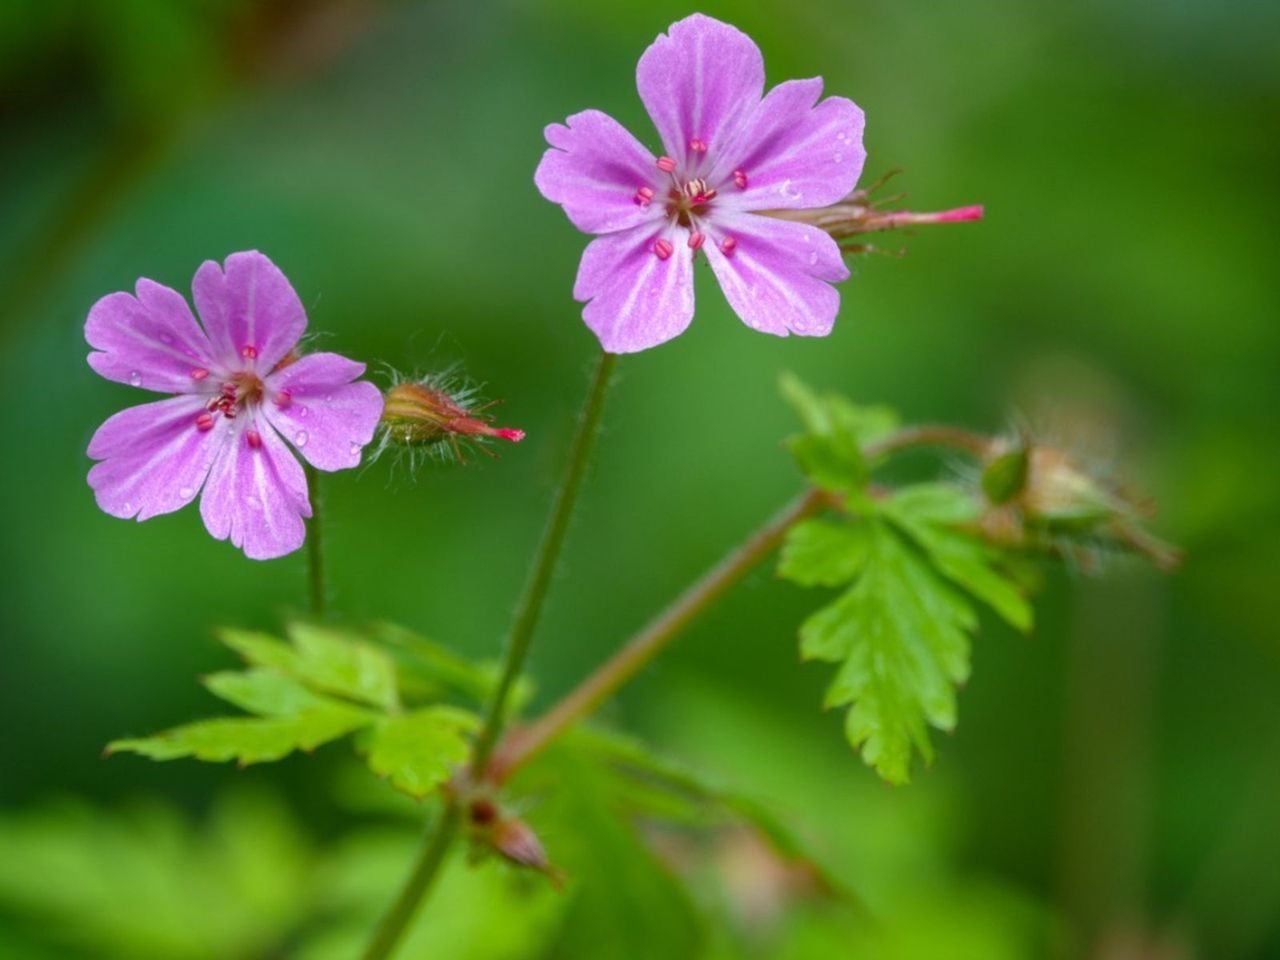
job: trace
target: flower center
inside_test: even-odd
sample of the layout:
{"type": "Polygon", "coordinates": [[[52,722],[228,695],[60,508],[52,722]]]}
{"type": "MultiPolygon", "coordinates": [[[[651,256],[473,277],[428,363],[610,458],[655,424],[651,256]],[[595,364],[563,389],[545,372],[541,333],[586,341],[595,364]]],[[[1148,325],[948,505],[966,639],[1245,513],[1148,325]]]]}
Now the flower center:
{"type": "Polygon", "coordinates": [[[700,178],[695,178],[685,182],[682,188],[673,186],[669,193],[666,208],[668,218],[674,219],[682,226],[693,229],[693,217],[706,217],[710,212],[711,202],[717,195],[717,191],[700,178]]]}
{"type": "MultiPolygon", "coordinates": [[[[207,403],[204,411],[196,418],[195,425],[202,432],[212,429],[219,415],[227,419],[233,419],[244,409],[257,406],[264,396],[264,384],[254,371],[239,371],[231,374],[222,384],[218,393],[212,396],[207,403]]],[[[193,371],[193,379],[201,380],[207,377],[207,370],[193,371]]],[[[282,391],[278,403],[282,398],[287,405],[287,392],[282,391]]]]}

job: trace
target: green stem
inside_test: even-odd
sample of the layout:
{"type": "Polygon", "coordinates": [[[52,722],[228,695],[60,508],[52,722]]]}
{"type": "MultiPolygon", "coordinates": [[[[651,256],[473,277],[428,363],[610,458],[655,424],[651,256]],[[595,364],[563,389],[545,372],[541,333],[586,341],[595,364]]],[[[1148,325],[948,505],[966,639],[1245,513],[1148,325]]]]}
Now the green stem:
{"type": "Polygon", "coordinates": [[[792,526],[831,503],[831,494],[820,490],[810,490],[787,506],[686,590],[610,658],[536,721],[512,734],[497,753],[486,775],[496,782],[500,782],[584,716],[590,713],[638,672],[690,624],[698,615],[718,599],[778,545],[792,526]]]}
{"type": "Polygon", "coordinates": [[[586,399],[580,415],[568,462],[509,633],[500,678],[491,699],[483,727],[476,743],[472,764],[473,775],[479,775],[484,769],[503,727],[509,695],[522,670],[536,625],[549,587],[598,432],[604,403],[616,360],[616,355],[602,352],[586,399]]]}
{"type": "Polygon", "coordinates": [[[311,613],[317,618],[324,618],[326,606],[326,592],[321,524],[321,511],[319,473],[309,463],[304,466],[307,481],[312,515],[307,521],[308,575],[309,597],[311,613]]]}
{"type": "Polygon", "coordinates": [[[362,956],[362,960],[384,960],[390,956],[413,919],[425,895],[431,887],[456,836],[460,822],[460,813],[452,800],[448,800],[439,820],[428,827],[411,872],[392,907],[384,917],[362,956]]]}
{"type": "MultiPolygon", "coordinates": [[[[473,771],[483,771],[502,730],[509,694],[521,671],[553,573],[599,429],[604,401],[617,357],[602,352],[578,422],[569,459],[511,627],[503,659],[502,672],[488,708],[485,722],[476,744],[473,771]]],[[[458,832],[461,816],[453,797],[446,797],[447,808],[440,821],[426,832],[411,873],[390,911],[384,916],[362,960],[384,960],[390,956],[408,928],[432,884],[458,832]]]]}

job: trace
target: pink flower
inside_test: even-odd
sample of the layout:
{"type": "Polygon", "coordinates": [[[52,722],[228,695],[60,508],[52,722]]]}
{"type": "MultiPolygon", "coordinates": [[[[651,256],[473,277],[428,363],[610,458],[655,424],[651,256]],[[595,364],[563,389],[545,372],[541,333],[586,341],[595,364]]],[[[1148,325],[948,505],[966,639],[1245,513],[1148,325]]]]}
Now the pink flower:
{"type": "Polygon", "coordinates": [[[89,470],[88,481],[102,510],[115,517],[143,520],[179,509],[202,492],[200,510],[207,530],[217,539],[229,539],[250,558],[265,559],[290,553],[304,542],[304,518],[311,515],[305,473],[285,440],[313,466],[329,472],[359,465],[362,446],[370,441],[382,410],[381,392],[369,382],[354,382],[366,367],[331,352],[299,356],[293,351],[308,323],[300,299],[279,269],[258,251],[229,255],[223,268],[213,261],[204,262],[193,279],[193,295],[203,328],[179,293],[150,280],[139,279],[135,296],[121,291],[100,299],[90,311],[85,327],[90,366],[105,378],[175,397],[128,408],[105,421],[90,441],[88,455],[99,462],[89,470]]]}
{"type": "Polygon", "coordinates": [[[830,283],[849,277],[837,243],[817,227],[757,214],[764,210],[819,208],[844,199],[855,185],[864,161],[862,110],[845,98],[820,100],[821,78],[786,81],[764,95],[763,57],[753,41],[737,29],[697,13],[674,24],[645,51],[636,69],[639,94],[661,136],[665,154],[657,158],[609,115],[590,109],[546,128],[547,149],[536,172],[535,183],[546,198],[561,205],[575,227],[597,235],[584,252],[574,290],[575,299],[588,302],[582,315],[607,352],[622,353],[647,349],[677,336],[688,326],[694,311],[692,267],[699,250],[705,254],[732,308],[750,328],[773,334],[827,335],[838,311],[839,295],[830,283]]]}

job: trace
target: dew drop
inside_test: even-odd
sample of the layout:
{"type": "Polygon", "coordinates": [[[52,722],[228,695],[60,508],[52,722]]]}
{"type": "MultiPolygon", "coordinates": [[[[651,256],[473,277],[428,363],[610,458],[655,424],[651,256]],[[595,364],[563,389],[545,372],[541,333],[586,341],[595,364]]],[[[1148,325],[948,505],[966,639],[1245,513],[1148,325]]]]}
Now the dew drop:
{"type": "Polygon", "coordinates": [[[808,256],[808,262],[810,266],[816,266],[818,260],[818,256],[816,252],[810,252],[808,256]]]}
{"type": "Polygon", "coordinates": [[[139,371],[132,371],[129,375],[128,380],[129,384],[136,387],[140,386],[142,383],[142,377],[139,371]]]}
{"type": "Polygon", "coordinates": [[[304,406],[300,406],[296,408],[297,416],[305,418],[308,414],[308,408],[304,406]]]}
{"type": "Polygon", "coordinates": [[[361,455],[363,447],[362,445],[353,441],[350,446],[350,455],[353,460],[358,460],[361,455]]]}
{"type": "Polygon", "coordinates": [[[254,509],[261,509],[262,505],[261,501],[255,496],[251,495],[246,497],[245,501],[248,506],[254,509]]]}
{"type": "Polygon", "coordinates": [[[324,397],[326,403],[332,402],[334,398],[333,394],[329,394],[324,397]]]}
{"type": "Polygon", "coordinates": [[[194,494],[193,488],[186,486],[180,488],[178,492],[181,499],[186,500],[190,499],[194,494]]]}
{"type": "Polygon", "coordinates": [[[134,510],[132,503],[129,501],[125,501],[122,505],[122,510],[127,514],[132,514],[134,510]]]}
{"type": "Polygon", "coordinates": [[[294,437],[294,444],[300,448],[306,445],[309,438],[307,431],[303,430],[297,432],[294,437]]]}
{"type": "Polygon", "coordinates": [[[833,157],[834,162],[839,163],[843,160],[843,154],[839,152],[836,152],[833,157]]]}
{"type": "Polygon", "coordinates": [[[172,335],[166,332],[161,332],[159,338],[164,344],[169,345],[173,344],[173,339],[172,335]]]}

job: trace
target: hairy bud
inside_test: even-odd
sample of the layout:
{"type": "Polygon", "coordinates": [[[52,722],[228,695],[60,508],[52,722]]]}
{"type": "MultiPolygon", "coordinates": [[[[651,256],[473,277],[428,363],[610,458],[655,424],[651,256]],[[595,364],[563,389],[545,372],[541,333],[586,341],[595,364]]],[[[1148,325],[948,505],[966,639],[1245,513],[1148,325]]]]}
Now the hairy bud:
{"type": "Polygon", "coordinates": [[[443,377],[399,381],[387,391],[380,426],[382,433],[382,448],[398,447],[428,454],[438,459],[454,459],[465,463],[464,450],[469,447],[491,454],[482,444],[495,438],[517,443],[525,437],[524,430],[492,426],[493,416],[486,411],[495,403],[478,401],[472,389],[455,387],[443,377]]]}
{"type": "Polygon", "coordinates": [[[534,831],[519,818],[505,813],[489,796],[476,796],[466,806],[468,823],[473,839],[483,847],[495,852],[510,863],[540,871],[558,887],[563,879],[561,872],[551,865],[544,848],[534,831]]]}

